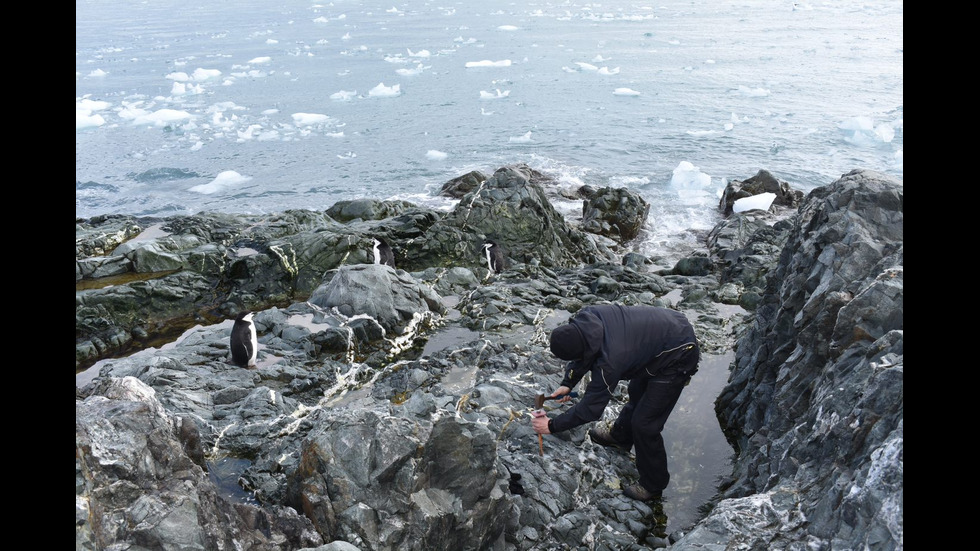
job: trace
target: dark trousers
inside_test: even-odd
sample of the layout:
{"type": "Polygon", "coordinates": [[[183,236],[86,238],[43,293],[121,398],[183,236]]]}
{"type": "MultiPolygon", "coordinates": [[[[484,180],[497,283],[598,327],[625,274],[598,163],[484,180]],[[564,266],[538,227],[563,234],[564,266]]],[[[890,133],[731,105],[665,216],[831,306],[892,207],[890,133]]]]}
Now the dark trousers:
{"type": "Polygon", "coordinates": [[[629,401],[622,409],[611,429],[611,436],[624,445],[635,446],[635,460],[640,484],[649,491],[661,491],[667,487],[670,478],[662,431],[668,418],[690,378],[697,369],[699,354],[695,347],[694,351],[683,354],[679,364],[680,369],[670,375],[642,376],[631,379],[628,388],[629,401]],[[693,372],[683,368],[693,364],[693,372]]]}

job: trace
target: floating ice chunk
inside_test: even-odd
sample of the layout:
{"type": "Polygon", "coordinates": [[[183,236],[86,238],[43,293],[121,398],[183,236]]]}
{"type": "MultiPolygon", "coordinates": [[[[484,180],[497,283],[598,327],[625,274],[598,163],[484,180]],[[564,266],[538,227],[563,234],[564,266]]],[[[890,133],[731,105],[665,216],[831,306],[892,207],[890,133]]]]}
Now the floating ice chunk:
{"type": "Polygon", "coordinates": [[[412,57],[428,58],[432,54],[428,50],[424,49],[417,52],[412,52],[410,49],[406,48],[409,56],[412,57]]]}
{"type": "Polygon", "coordinates": [[[682,188],[703,188],[709,186],[711,181],[710,176],[701,172],[699,168],[687,161],[681,161],[673,171],[671,181],[671,186],[682,188]]]}
{"type": "Polygon", "coordinates": [[[328,122],[331,118],[328,116],[323,114],[307,113],[295,113],[291,115],[294,122],[297,126],[306,126],[328,122]]]}
{"type": "Polygon", "coordinates": [[[99,111],[107,109],[111,106],[110,102],[98,100],[83,99],[76,102],[76,111],[81,110],[90,111],[99,111]]]}
{"type": "Polygon", "coordinates": [[[886,143],[890,143],[893,139],[895,134],[895,130],[890,124],[886,123],[882,123],[875,127],[875,134],[882,142],[886,143]]]}
{"type": "Polygon", "coordinates": [[[352,91],[341,90],[336,92],[330,96],[330,99],[337,101],[350,101],[357,94],[356,90],[352,91]]]}
{"type": "Polygon", "coordinates": [[[205,194],[212,194],[232,188],[253,179],[250,177],[244,176],[234,171],[230,170],[219,173],[215,179],[208,183],[191,187],[189,191],[205,194]]]}
{"type": "Polygon", "coordinates": [[[388,87],[381,83],[380,83],[369,91],[369,97],[395,97],[400,95],[400,85],[398,84],[388,87]]]}
{"type": "Polygon", "coordinates": [[[512,25],[502,25],[497,27],[498,30],[505,31],[515,31],[519,29],[519,27],[512,25]]]}
{"type": "Polygon", "coordinates": [[[616,88],[613,93],[614,95],[621,96],[639,96],[640,92],[633,90],[629,88],[616,88]]]}
{"type": "Polygon", "coordinates": [[[750,88],[743,85],[739,85],[737,91],[739,94],[750,97],[764,97],[770,95],[770,90],[763,88],[750,88]]]}
{"type": "Polygon", "coordinates": [[[219,77],[222,74],[220,70],[214,69],[209,69],[197,68],[193,73],[191,77],[194,81],[200,82],[219,77]]]}
{"type": "Polygon", "coordinates": [[[620,71],[620,67],[617,67],[613,69],[609,69],[609,68],[605,66],[598,70],[598,74],[605,75],[614,75],[619,73],[620,71]]]}
{"type": "Polygon", "coordinates": [[[761,210],[768,210],[776,197],[776,193],[767,192],[739,199],[733,203],[733,212],[738,213],[756,209],[761,210]]]}
{"type": "Polygon", "coordinates": [[[527,143],[532,141],[531,139],[532,133],[530,130],[521,136],[517,137],[510,137],[509,140],[510,143],[527,143]]]}
{"type": "Polygon", "coordinates": [[[480,99],[497,99],[504,98],[509,96],[510,90],[501,91],[500,89],[496,89],[495,92],[490,92],[482,90],[480,92],[480,99]]]}
{"type": "Polygon", "coordinates": [[[204,87],[200,85],[187,84],[180,82],[174,82],[171,90],[171,94],[177,96],[197,94],[200,94],[204,92],[204,87]]]}
{"type": "MultiPolygon", "coordinates": [[[[268,75],[261,71],[254,69],[243,73],[232,73],[232,76],[238,78],[262,78],[268,75]]],[[[226,80],[223,84],[227,85],[234,81],[226,80]]]]}
{"type": "Polygon", "coordinates": [[[165,76],[165,78],[179,82],[186,82],[190,80],[190,76],[185,72],[173,72],[175,73],[170,73],[165,76]]]}
{"type": "Polygon", "coordinates": [[[400,68],[396,70],[396,74],[403,76],[412,76],[420,74],[427,69],[431,68],[431,66],[424,66],[419,62],[415,68],[411,69],[400,68]]]}
{"type": "Polygon", "coordinates": [[[242,130],[237,131],[238,142],[248,141],[253,139],[257,137],[262,129],[261,125],[253,124],[242,130]]]}
{"type": "Polygon", "coordinates": [[[873,128],[873,122],[871,118],[862,116],[857,116],[839,123],[838,127],[844,130],[871,132],[873,128]]]}
{"type": "Polygon", "coordinates": [[[80,109],[76,108],[76,130],[97,127],[105,124],[105,119],[100,115],[84,109],[80,109]]]}
{"type": "Polygon", "coordinates": [[[186,111],[167,109],[160,109],[160,110],[150,113],[144,111],[137,114],[132,119],[133,124],[140,125],[144,124],[162,127],[175,123],[187,120],[191,120],[195,117],[186,111]]]}
{"type": "Polygon", "coordinates": [[[436,150],[428,150],[426,154],[426,158],[430,160],[445,160],[448,155],[444,152],[436,150]]]}
{"type": "Polygon", "coordinates": [[[250,64],[265,64],[271,62],[271,57],[267,56],[261,56],[263,57],[258,57],[254,58],[247,62],[250,64]]]}
{"type": "Polygon", "coordinates": [[[584,62],[575,62],[582,70],[591,71],[597,71],[598,67],[592,64],[584,62]]]}
{"type": "Polygon", "coordinates": [[[101,77],[105,77],[108,73],[104,71],[101,69],[95,69],[88,74],[88,77],[98,78],[101,77]]]}
{"type": "MultiPolygon", "coordinates": [[[[845,141],[852,144],[862,146],[874,145],[880,142],[889,143],[894,139],[895,132],[895,128],[892,123],[881,123],[876,126],[871,118],[860,116],[843,121],[837,126],[845,132],[845,141]]],[[[897,124],[901,125],[900,120],[897,124]]]]}
{"type": "Polygon", "coordinates": [[[465,62],[465,68],[486,67],[507,67],[511,65],[511,60],[502,60],[498,61],[484,60],[479,61],[465,62]]]}

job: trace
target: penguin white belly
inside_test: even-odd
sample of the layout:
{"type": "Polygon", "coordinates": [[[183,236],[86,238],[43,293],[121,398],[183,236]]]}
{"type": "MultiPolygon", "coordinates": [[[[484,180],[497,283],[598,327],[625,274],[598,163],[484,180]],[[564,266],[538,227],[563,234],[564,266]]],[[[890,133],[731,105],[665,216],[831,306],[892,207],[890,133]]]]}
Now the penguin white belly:
{"type": "Polygon", "coordinates": [[[252,320],[253,314],[249,312],[240,314],[236,319],[233,325],[230,337],[230,346],[232,359],[235,364],[243,367],[256,365],[257,353],[258,346],[256,329],[252,320]]]}
{"type": "Polygon", "coordinates": [[[257,334],[254,323],[249,323],[248,357],[247,366],[256,366],[258,345],[257,338],[257,334]]]}

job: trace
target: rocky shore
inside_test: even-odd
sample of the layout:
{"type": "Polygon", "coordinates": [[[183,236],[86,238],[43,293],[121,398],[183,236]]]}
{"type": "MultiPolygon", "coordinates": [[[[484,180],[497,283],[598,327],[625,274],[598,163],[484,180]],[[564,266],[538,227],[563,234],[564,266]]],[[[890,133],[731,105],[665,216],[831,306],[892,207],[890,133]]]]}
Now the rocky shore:
{"type": "Polygon", "coordinates": [[[649,220],[649,205],[629,190],[581,188],[582,218],[566,219],[550,203],[559,191],[550,177],[522,164],[448,181],[442,191],[460,200],[451,212],[438,212],[401,201],[344,201],[323,212],[289,211],[272,215],[108,216],[76,220],[76,373],[96,366],[76,389],[76,549],[550,550],[555,549],[902,549],[903,539],[903,183],[876,172],[855,170],[805,196],[766,172],[729,184],[718,208],[725,218],[677,262],[637,255],[629,246],[649,220]],[[547,351],[547,333],[579,308],[601,302],[656,305],[680,309],[694,322],[705,354],[734,354],[727,383],[713,406],[734,453],[733,467],[695,524],[666,531],[659,508],[625,498],[620,489],[635,473],[630,458],[592,444],[581,429],[547,437],[547,454],[528,453],[530,405],[538,392],[554,388],[563,366],[547,351]],[[228,321],[242,310],[254,310],[260,345],[257,367],[243,369],[230,363],[228,321]],[[488,237],[506,245],[508,269],[492,274],[481,261],[479,248],[488,237]],[[732,211],[735,200],[765,192],[777,195],[770,210],[732,211]],[[371,242],[378,235],[393,246],[397,268],[372,263],[371,242]]]}

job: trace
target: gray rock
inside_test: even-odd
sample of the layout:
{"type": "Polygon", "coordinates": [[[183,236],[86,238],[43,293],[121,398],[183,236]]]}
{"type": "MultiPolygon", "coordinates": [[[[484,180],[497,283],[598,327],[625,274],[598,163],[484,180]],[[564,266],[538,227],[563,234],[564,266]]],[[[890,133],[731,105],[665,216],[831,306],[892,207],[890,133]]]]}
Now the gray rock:
{"type": "Polygon", "coordinates": [[[132,377],[108,380],[100,394],[76,402],[76,549],[105,549],[109,548],[212,549],[241,547],[258,550],[269,550],[315,546],[323,542],[309,520],[284,507],[259,507],[242,503],[232,503],[219,496],[203,470],[188,456],[180,439],[189,437],[179,420],[170,415],[156,399],[152,388],[132,377]]]}
{"type": "Polygon", "coordinates": [[[310,297],[309,302],[325,309],[336,308],[339,313],[349,318],[364,315],[374,319],[394,338],[402,335],[408,330],[417,330],[414,326],[428,319],[432,312],[439,314],[446,313],[441,298],[430,288],[417,282],[406,272],[394,269],[386,265],[365,264],[341,267],[329,282],[317,288],[310,297]]]}
{"type": "MultiPolygon", "coordinates": [[[[564,549],[636,550],[654,548],[901,549],[903,538],[903,264],[901,183],[860,170],[812,193],[793,216],[730,216],[707,249],[682,256],[707,260],[702,268],[681,273],[654,273],[604,253],[591,260],[588,245],[548,262],[519,261],[506,272],[487,277],[456,252],[421,253],[418,239],[458,237],[456,245],[481,240],[486,228],[463,225],[464,212],[505,222],[516,198],[534,203],[541,189],[536,173],[520,165],[502,170],[446,217],[415,208],[385,220],[339,223],[322,213],[291,212],[252,218],[212,215],[171,219],[166,232],[200,241],[182,257],[195,259],[194,267],[160,278],[76,292],[78,350],[95,355],[151,337],[156,311],[184,317],[200,307],[185,297],[198,287],[224,310],[235,310],[269,289],[289,303],[257,310],[259,361],[255,368],[239,368],[228,361],[228,324],[203,323],[164,346],[103,362],[91,382],[76,390],[76,548],[83,549],[124,547],[389,550],[411,547],[521,551],[564,549]],[[547,332],[583,306],[600,302],[659,304],[682,309],[693,321],[705,354],[735,353],[728,382],[715,403],[719,420],[738,451],[732,470],[697,523],[666,535],[662,509],[623,498],[620,487],[636,473],[630,457],[590,443],[585,427],[544,438],[542,457],[526,416],[537,393],[551,389],[562,366],[547,351],[547,332]],[[412,273],[362,262],[364,238],[374,231],[398,237],[412,273]],[[423,349],[429,338],[454,336],[455,342],[423,349]],[[240,468],[223,479],[218,462],[240,468]],[[733,217],[748,222],[736,233],[733,217]],[[320,288],[317,304],[304,299],[320,288]]],[[[599,242],[558,217],[525,209],[531,221],[552,220],[543,243],[577,235],[600,250],[599,242]]],[[[500,226],[519,236],[522,223],[500,226]]]]}
{"type": "MultiPolygon", "coordinates": [[[[803,547],[902,549],[903,345],[903,187],[887,176],[868,171],[852,171],[830,186],[814,190],[801,208],[777,267],[771,274],[752,329],[739,341],[731,380],[716,402],[717,412],[741,451],[735,466],[735,481],[723,494],[724,499],[788,496],[769,505],[772,517],[782,520],[754,536],[803,547]]],[[[715,523],[712,513],[705,524],[715,523]]]]}
{"type": "Polygon", "coordinates": [[[763,193],[771,193],[776,194],[771,211],[778,207],[797,208],[805,197],[802,191],[792,189],[788,183],[777,179],[769,171],[762,169],[754,176],[743,181],[733,180],[727,184],[719,204],[719,208],[726,217],[733,213],[733,204],[739,199],[749,197],[763,193]]]}
{"type": "Polygon", "coordinates": [[[459,199],[467,194],[477,190],[488,178],[480,171],[472,171],[464,175],[450,180],[443,185],[440,191],[440,195],[446,196],[459,199]]]}
{"type": "Polygon", "coordinates": [[[615,188],[608,187],[597,190],[583,202],[583,219],[582,224],[584,230],[611,238],[621,243],[626,243],[636,238],[640,233],[649,215],[650,205],[637,193],[625,188],[615,188]]]}
{"type": "Polygon", "coordinates": [[[326,210],[326,214],[339,222],[348,222],[356,220],[380,220],[396,216],[415,207],[413,203],[402,201],[381,201],[373,199],[340,200],[326,210]]]}

